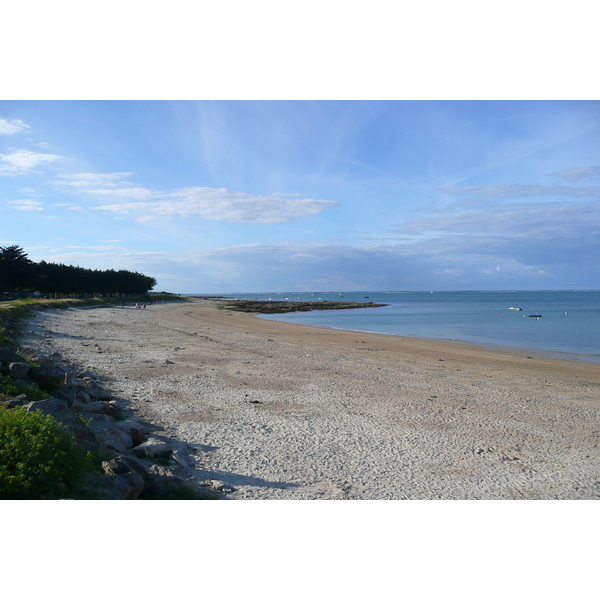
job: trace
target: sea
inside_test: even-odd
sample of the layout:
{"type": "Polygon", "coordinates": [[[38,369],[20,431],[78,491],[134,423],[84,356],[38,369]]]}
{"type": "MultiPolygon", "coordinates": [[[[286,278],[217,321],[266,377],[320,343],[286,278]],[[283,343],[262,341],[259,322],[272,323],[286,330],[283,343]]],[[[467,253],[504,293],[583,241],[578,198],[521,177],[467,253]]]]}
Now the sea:
{"type": "Polygon", "coordinates": [[[412,292],[390,291],[354,292],[289,292],[218,294],[229,298],[269,300],[310,301],[321,300],[380,303],[388,306],[342,310],[322,310],[259,316],[265,319],[329,328],[379,333],[391,335],[439,340],[450,340],[490,346],[527,350],[543,356],[600,363],[600,290],[587,291],[434,291],[412,292]],[[523,310],[509,310],[516,307],[523,310]]]}

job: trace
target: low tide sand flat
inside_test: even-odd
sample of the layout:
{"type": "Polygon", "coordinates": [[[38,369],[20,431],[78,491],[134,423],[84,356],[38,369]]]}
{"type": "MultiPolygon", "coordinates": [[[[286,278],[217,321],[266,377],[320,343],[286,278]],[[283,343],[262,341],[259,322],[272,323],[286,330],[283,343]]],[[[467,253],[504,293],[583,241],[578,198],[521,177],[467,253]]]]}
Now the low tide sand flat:
{"type": "Polygon", "coordinates": [[[522,352],[394,336],[325,329],[264,320],[249,314],[217,309],[218,300],[198,299],[191,302],[154,304],[143,310],[127,307],[43,312],[30,322],[20,343],[45,353],[58,352],[69,362],[102,375],[115,395],[128,401],[141,417],[162,429],[161,433],[197,447],[194,478],[222,480],[235,489],[231,499],[600,499],[600,364],[541,358],[522,352]]]}

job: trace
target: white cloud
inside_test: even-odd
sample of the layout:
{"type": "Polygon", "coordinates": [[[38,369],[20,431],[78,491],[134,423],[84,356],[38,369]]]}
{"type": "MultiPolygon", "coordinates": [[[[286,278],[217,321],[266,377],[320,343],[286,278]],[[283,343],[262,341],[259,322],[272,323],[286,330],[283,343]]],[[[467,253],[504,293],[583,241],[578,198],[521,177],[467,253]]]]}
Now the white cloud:
{"type": "Polygon", "coordinates": [[[10,154],[0,154],[0,162],[7,163],[4,165],[0,165],[0,174],[12,175],[25,173],[43,163],[53,162],[62,158],[61,156],[50,154],[43,154],[21,149],[13,149],[10,154]]]}
{"type": "Polygon", "coordinates": [[[159,216],[145,216],[135,219],[136,222],[141,223],[153,221],[157,220],[161,220],[159,216]]]}
{"type": "Polygon", "coordinates": [[[42,202],[37,201],[29,199],[21,199],[19,200],[13,200],[7,202],[15,206],[13,207],[20,210],[32,211],[43,210],[43,206],[42,202]]]}
{"type": "Polygon", "coordinates": [[[147,189],[139,187],[131,187],[127,188],[112,188],[104,189],[84,190],[88,193],[117,196],[118,197],[129,198],[139,200],[146,200],[154,197],[153,192],[147,189]]]}
{"type": "Polygon", "coordinates": [[[31,127],[19,119],[4,119],[0,118],[0,135],[11,135],[19,132],[25,129],[29,129],[31,127]]]}
{"type": "Polygon", "coordinates": [[[40,194],[35,190],[31,188],[25,187],[26,188],[21,188],[16,191],[20,194],[26,194],[32,196],[40,196],[43,194],[40,194]]]}
{"type": "Polygon", "coordinates": [[[163,198],[152,202],[142,202],[106,205],[94,207],[98,210],[120,213],[145,213],[141,218],[147,220],[147,217],[162,217],[176,215],[183,217],[198,215],[209,220],[250,223],[276,223],[290,221],[318,213],[330,207],[337,206],[337,202],[327,200],[305,199],[288,199],[278,194],[255,196],[240,192],[233,192],[224,188],[188,187],[169,193],[156,193],[154,197],[163,198]]]}
{"type": "Polygon", "coordinates": [[[586,167],[574,168],[557,172],[551,173],[548,176],[558,177],[571,182],[575,182],[584,179],[600,178],[600,166],[588,166],[586,167]]]}
{"type": "Polygon", "coordinates": [[[132,173],[122,172],[116,173],[88,173],[66,174],[58,175],[64,181],[59,181],[56,183],[78,187],[99,186],[105,186],[109,187],[119,185],[127,184],[126,178],[132,173]]]}

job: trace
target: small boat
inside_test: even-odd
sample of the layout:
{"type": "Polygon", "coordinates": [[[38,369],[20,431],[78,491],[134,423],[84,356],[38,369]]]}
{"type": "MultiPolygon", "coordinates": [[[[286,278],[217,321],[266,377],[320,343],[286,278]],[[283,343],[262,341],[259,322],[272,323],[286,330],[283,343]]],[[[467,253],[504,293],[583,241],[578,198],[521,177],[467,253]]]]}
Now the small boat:
{"type": "Polygon", "coordinates": [[[522,308],[516,307],[510,307],[505,310],[518,311],[522,311],[522,308]]]}
{"type": "Polygon", "coordinates": [[[528,314],[530,315],[525,315],[523,316],[530,317],[539,318],[543,316],[540,314],[528,314]]]}

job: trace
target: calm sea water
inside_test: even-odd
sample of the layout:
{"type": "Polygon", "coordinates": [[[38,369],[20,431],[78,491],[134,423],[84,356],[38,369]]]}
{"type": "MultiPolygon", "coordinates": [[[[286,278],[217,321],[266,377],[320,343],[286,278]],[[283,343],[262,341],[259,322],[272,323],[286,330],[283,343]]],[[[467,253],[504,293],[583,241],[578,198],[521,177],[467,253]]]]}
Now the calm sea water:
{"type": "Polygon", "coordinates": [[[504,291],[500,292],[358,292],[351,293],[335,292],[296,292],[261,294],[227,294],[228,297],[265,300],[269,299],[350,301],[384,303],[389,306],[377,308],[315,311],[261,316],[261,318],[324,327],[444,340],[453,340],[538,351],[545,355],[600,363],[600,291],[544,291],[540,292],[504,291]],[[523,311],[509,311],[508,307],[521,307],[523,311]],[[531,314],[541,314],[541,318],[527,317],[531,314]]]}

